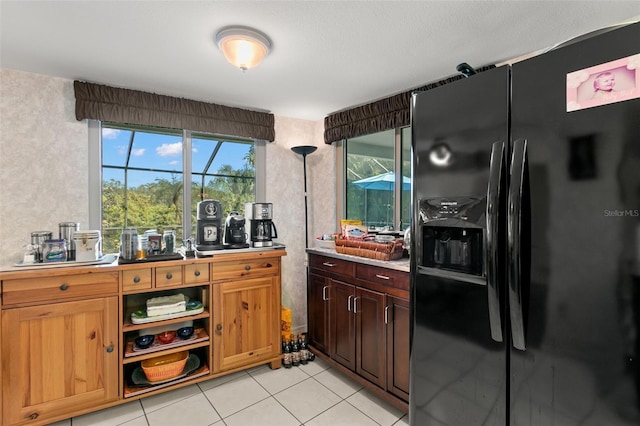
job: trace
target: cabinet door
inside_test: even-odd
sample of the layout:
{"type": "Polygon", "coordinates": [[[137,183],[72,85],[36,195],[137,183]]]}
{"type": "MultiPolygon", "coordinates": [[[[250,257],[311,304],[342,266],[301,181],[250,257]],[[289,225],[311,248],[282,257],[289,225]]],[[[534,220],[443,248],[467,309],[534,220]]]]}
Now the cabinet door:
{"type": "Polygon", "coordinates": [[[215,371],[224,370],[249,364],[274,357],[279,357],[280,351],[280,288],[277,277],[265,277],[237,281],[233,281],[214,285],[214,365],[215,371]]]}
{"type": "Polygon", "coordinates": [[[98,405],[118,398],[118,309],[117,296],[12,309],[2,311],[3,395],[3,425],[32,420],[39,422],[54,415],[68,413],[98,405]]]}
{"type": "Polygon", "coordinates": [[[410,325],[409,308],[409,300],[388,296],[387,298],[387,390],[406,401],[409,399],[409,379],[410,375],[409,366],[410,354],[409,347],[410,343],[409,334],[410,325]]]}
{"type": "Polygon", "coordinates": [[[308,287],[308,312],[309,334],[309,341],[314,348],[326,354],[329,354],[329,308],[330,280],[315,274],[309,274],[308,287]]]}
{"type": "Polygon", "coordinates": [[[356,345],[357,373],[384,389],[386,382],[386,343],[385,308],[385,295],[382,293],[358,287],[353,306],[353,310],[356,321],[356,345]]]}
{"type": "Polygon", "coordinates": [[[330,320],[331,358],[348,368],[355,371],[356,367],[355,329],[355,319],[353,313],[353,300],[355,296],[355,286],[332,279],[330,287],[330,320]]]}

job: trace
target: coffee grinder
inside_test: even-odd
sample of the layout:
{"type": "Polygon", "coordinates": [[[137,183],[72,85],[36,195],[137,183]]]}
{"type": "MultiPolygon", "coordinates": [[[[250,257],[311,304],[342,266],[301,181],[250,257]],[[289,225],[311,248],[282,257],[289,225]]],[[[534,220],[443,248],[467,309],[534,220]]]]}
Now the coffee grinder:
{"type": "Polygon", "coordinates": [[[231,211],[226,219],[224,237],[224,249],[231,249],[248,248],[249,244],[246,242],[247,236],[245,230],[245,217],[236,211],[231,211]]]}
{"type": "Polygon", "coordinates": [[[272,239],[277,238],[277,230],[272,220],[273,214],[273,208],[272,203],[245,203],[245,218],[249,221],[248,225],[250,233],[250,239],[252,247],[272,247],[273,243],[272,239]]]}
{"type": "Polygon", "coordinates": [[[196,254],[201,255],[210,255],[209,251],[219,250],[224,248],[222,240],[222,207],[220,201],[208,199],[198,202],[197,207],[197,223],[196,246],[196,254]]]}

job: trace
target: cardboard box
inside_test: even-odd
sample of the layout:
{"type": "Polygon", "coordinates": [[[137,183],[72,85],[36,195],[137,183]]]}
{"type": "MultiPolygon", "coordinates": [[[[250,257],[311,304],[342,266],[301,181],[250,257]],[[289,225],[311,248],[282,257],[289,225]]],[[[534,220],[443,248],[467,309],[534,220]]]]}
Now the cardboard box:
{"type": "Polygon", "coordinates": [[[288,339],[292,333],[291,329],[292,325],[292,314],[290,309],[286,307],[281,307],[281,330],[282,336],[288,339]]]}

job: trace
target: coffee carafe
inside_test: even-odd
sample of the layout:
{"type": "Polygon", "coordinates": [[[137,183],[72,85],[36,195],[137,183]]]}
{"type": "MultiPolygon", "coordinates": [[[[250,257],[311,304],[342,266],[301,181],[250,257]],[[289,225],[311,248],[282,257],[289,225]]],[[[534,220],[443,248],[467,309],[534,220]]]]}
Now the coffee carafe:
{"type": "Polygon", "coordinates": [[[245,206],[245,217],[249,222],[250,240],[252,247],[269,247],[273,246],[273,239],[277,237],[277,230],[272,220],[272,203],[247,203],[245,206]]]}
{"type": "Polygon", "coordinates": [[[223,249],[222,220],[222,207],[220,201],[208,199],[198,202],[197,207],[197,219],[196,252],[204,252],[223,249]]]}
{"type": "Polygon", "coordinates": [[[231,211],[228,216],[225,223],[224,242],[224,249],[230,249],[247,248],[250,246],[246,241],[247,237],[245,229],[245,217],[236,211],[231,211]]]}

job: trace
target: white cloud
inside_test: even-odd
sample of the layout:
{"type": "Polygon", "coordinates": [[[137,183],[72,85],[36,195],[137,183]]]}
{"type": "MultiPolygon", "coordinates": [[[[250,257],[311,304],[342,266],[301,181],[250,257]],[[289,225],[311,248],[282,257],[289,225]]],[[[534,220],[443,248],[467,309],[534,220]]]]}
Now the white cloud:
{"type": "Polygon", "coordinates": [[[176,160],[174,161],[169,162],[169,165],[176,165],[180,164],[180,162],[176,160]]]}
{"type": "Polygon", "coordinates": [[[105,139],[116,139],[121,131],[117,129],[106,128],[102,128],[102,138],[105,139]]]}
{"type": "MultiPolygon", "coordinates": [[[[132,149],[131,154],[131,156],[140,156],[144,155],[145,152],[145,148],[141,148],[137,149],[132,149]]],[[[126,155],[127,153],[128,147],[123,145],[122,145],[118,147],[118,154],[121,155],[126,155]]]]}
{"type": "Polygon", "coordinates": [[[182,151],[182,143],[180,142],[169,144],[162,144],[160,147],[156,148],[156,153],[160,156],[164,157],[181,155],[182,151]]]}

